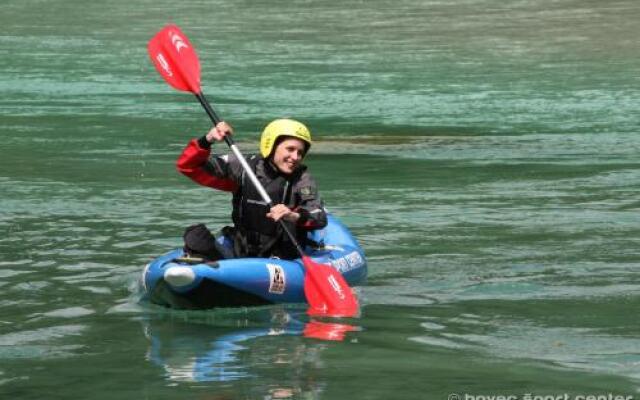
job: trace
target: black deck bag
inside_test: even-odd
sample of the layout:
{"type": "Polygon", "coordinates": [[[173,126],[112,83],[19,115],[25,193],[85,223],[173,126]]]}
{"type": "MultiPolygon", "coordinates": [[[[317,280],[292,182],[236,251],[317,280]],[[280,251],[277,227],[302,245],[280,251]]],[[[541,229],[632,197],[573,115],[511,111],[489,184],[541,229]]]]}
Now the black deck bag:
{"type": "Polygon", "coordinates": [[[201,223],[187,227],[183,236],[184,242],[184,250],[190,257],[201,257],[210,260],[218,260],[224,258],[223,256],[217,248],[215,237],[204,224],[201,223]]]}

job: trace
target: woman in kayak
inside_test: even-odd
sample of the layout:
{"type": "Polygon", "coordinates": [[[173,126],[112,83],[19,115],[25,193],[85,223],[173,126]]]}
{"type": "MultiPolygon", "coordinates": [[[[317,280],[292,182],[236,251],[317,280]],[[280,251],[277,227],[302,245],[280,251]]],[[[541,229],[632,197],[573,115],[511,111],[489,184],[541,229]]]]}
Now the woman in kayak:
{"type": "MultiPolygon", "coordinates": [[[[297,121],[289,119],[277,119],[268,124],[262,133],[260,141],[260,154],[248,157],[247,162],[275,205],[269,208],[243,169],[237,158],[232,154],[210,157],[212,143],[221,141],[234,131],[226,122],[220,122],[201,138],[191,140],[178,159],[177,170],[202,185],[233,193],[233,206],[232,219],[235,227],[222,229],[224,235],[233,239],[233,254],[227,254],[218,246],[218,253],[211,247],[208,251],[210,257],[276,257],[286,259],[298,258],[298,253],[278,222],[281,220],[291,228],[300,244],[305,246],[308,231],[326,226],[327,218],[315,181],[302,162],[311,145],[311,135],[306,126],[297,121]]],[[[201,223],[187,229],[184,240],[203,239],[211,246],[212,236],[201,223]]],[[[206,251],[196,251],[202,254],[206,251]]]]}

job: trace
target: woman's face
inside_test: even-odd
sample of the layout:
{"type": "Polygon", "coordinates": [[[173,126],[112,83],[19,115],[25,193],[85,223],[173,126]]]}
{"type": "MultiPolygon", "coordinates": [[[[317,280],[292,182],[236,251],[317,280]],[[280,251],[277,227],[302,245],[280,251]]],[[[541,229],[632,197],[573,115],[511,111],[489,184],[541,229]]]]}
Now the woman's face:
{"type": "Polygon", "coordinates": [[[287,174],[293,173],[300,165],[303,160],[306,146],[304,141],[296,138],[286,138],[278,144],[273,155],[273,162],[280,172],[287,174]]]}

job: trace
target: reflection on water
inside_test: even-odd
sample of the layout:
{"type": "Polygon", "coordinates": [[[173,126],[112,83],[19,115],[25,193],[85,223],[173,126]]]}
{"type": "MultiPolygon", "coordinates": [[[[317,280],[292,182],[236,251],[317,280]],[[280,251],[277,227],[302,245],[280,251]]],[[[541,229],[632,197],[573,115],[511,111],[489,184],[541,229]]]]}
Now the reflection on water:
{"type": "Polygon", "coordinates": [[[172,311],[162,316],[150,315],[142,320],[144,334],[148,341],[147,360],[163,368],[168,382],[223,382],[263,378],[261,374],[287,377],[277,389],[271,388],[280,398],[303,392],[317,391],[321,388],[314,373],[321,362],[320,354],[326,346],[322,341],[342,341],[347,332],[359,330],[356,326],[334,322],[308,321],[302,311],[292,312],[280,307],[268,307],[250,311],[223,311],[222,321],[214,312],[181,312],[172,311]],[[291,336],[286,340],[273,338],[291,336]]]}

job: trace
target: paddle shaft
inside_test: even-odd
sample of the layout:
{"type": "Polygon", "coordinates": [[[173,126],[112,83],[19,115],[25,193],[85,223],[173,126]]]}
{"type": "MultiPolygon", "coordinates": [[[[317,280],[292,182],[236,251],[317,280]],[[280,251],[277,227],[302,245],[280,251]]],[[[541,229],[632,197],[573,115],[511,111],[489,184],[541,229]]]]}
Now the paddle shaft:
{"type": "MultiPolygon", "coordinates": [[[[247,174],[262,198],[264,202],[266,202],[270,208],[274,205],[270,197],[260,182],[233,140],[230,136],[226,135],[224,139],[227,144],[242,166],[246,174],[247,174]]],[[[222,121],[210,104],[202,92],[194,94],[212,121],[215,125],[222,121]]],[[[282,227],[301,256],[305,256],[304,252],[291,230],[281,218],[279,221],[282,227]]]]}

